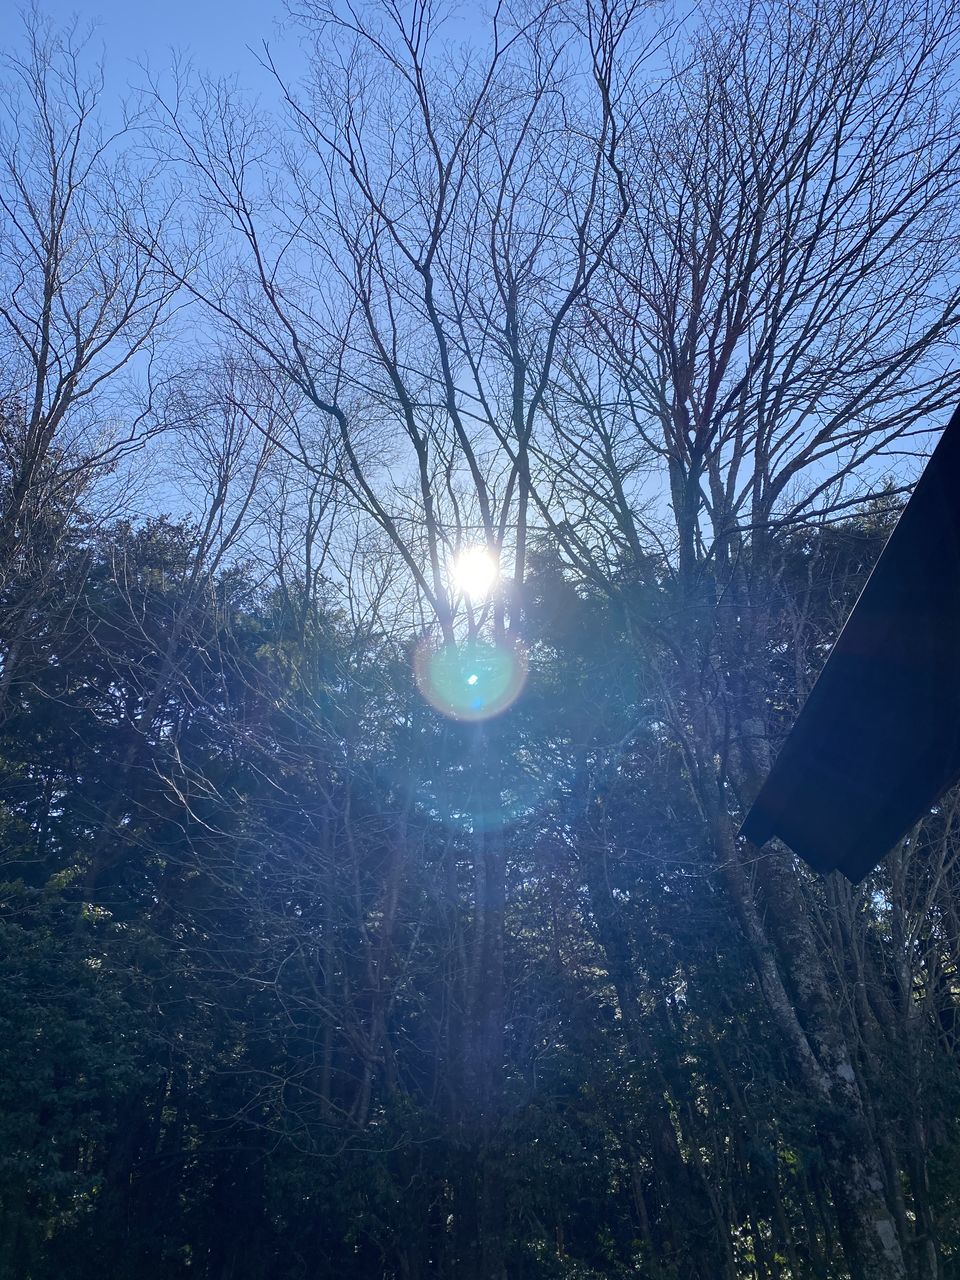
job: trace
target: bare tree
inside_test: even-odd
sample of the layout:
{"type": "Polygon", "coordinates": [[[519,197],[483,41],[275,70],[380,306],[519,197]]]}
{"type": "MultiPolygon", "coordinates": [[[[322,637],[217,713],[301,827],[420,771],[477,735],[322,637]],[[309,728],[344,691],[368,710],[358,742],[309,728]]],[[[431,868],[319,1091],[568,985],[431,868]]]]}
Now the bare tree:
{"type": "MultiPolygon", "coordinates": [[[[87,64],[86,41],[74,26],[61,33],[34,11],[27,15],[21,49],[3,55],[3,100],[0,112],[0,401],[0,573],[7,580],[30,562],[36,570],[45,556],[30,554],[31,538],[42,525],[47,538],[83,492],[159,428],[149,400],[120,396],[120,373],[138,368],[144,383],[150,383],[149,357],[177,283],[157,262],[156,252],[168,212],[152,171],[134,158],[130,121],[108,129],[103,120],[101,67],[87,64]]],[[[30,626],[31,606],[27,599],[11,599],[0,699],[7,694],[24,628],[30,626]]]]}
{"type": "MultiPolygon", "coordinates": [[[[144,647],[153,660],[144,664],[139,688],[128,712],[129,743],[119,763],[119,778],[125,779],[148,758],[155,735],[160,730],[172,686],[179,676],[185,654],[194,646],[192,627],[208,608],[216,579],[242,550],[257,547],[256,524],[265,517],[261,503],[271,490],[266,480],[276,453],[276,418],[287,410],[274,385],[259,372],[222,353],[213,369],[195,369],[173,382],[163,415],[173,437],[174,424],[180,491],[189,502],[192,497],[194,527],[175,613],[169,618],[161,650],[155,653],[150,633],[142,631],[144,647]]],[[[127,854],[115,824],[125,800],[122,785],[111,810],[104,814],[92,850],[87,876],[88,892],[92,897],[105,870],[127,854]]],[[[120,596],[130,601],[124,626],[133,635],[141,628],[134,592],[125,589],[127,566],[120,556],[113,568],[120,596]]]]}
{"type": "MultiPolygon", "coordinates": [[[[482,58],[466,51],[441,56],[442,14],[433,4],[352,6],[296,5],[307,38],[316,41],[309,82],[301,92],[282,85],[289,120],[279,164],[263,125],[223,87],[202,85],[190,104],[186,90],[155,94],[155,113],[166,123],[171,156],[202,183],[204,217],[213,205],[224,216],[212,239],[216,253],[185,284],[326,417],[343,462],[341,486],[358,511],[378,526],[403,562],[420,598],[424,630],[438,629],[446,641],[489,627],[502,639],[519,620],[531,503],[529,443],[563,338],[627,216],[627,191],[620,159],[625,89],[652,44],[639,4],[537,9],[516,25],[495,14],[482,58]],[[473,610],[450,583],[449,561],[463,547],[483,546],[501,565],[503,587],[490,606],[473,610]]],[[[497,1130],[503,1067],[505,850],[500,832],[478,822],[470,844],[471,926],[459,934],[465,962],[458,975],[449,1056],[462,1087],[455,1105],[479,1152],[481,1183],[466,1175],[458,1192],[457,1229],[474,1220],[478,1237],[461,1241],[462,1264],[490,1277],[503,1273],[497,1165],[488,1152],[497,1130]]],[[[496,812],[500,767],[482,731],[471,755],[477,813],[496,812]]],[[[460,910],[457,842],[450,842],[451,912],[460,910]]]]}
{"type": "MultiPolygon", "coordinates": [[[[431,5],[354,7],[307,3],[294,10],[316,43],[309,85],[282,89],[289,119],[279,159],[268,127],[221,85],[152,95],[172,159],[198,179],[210,253],[184,284],[312,404],[336,440],[345,498],[386,535],[443,635],[518,624],[531,520],[557,538],[575,570],[626,604],[643,659],[657,679],[664,722],[683,750],[718,874],[754,958],[759,984],[821,1122],[820,1137],[852,1272],[898,1280],[905,1274],[895,1186],[870,1125],[856,1065],[805,904],[804,881],[782,860],[745,861],[734,837],[736,800],[746,803],[768,765],[775,731],[769,715],[770,595],[779,573],[778,531],[849,509],[913,432],[923,431],[960,385],[947,354],[960,303],[953,277],[960,126],[949,71],[958,31],[948,6],[814,0],[798,7],[715,5],[654,90],[643,66],[658,42],[636,5],[549,6],[508,28],[497,11],[485,58],[436,59],[439,16],[431,5]],[[446,566],[452,551],[476,541],[498,556],[510,585],[485,618],[472,616],[452,591],[446,566]]],[[[504,852],[494,830],[474,840],[472,925],[464,947],[461,1043],[466,1097],[479,1109],[481,1151],[494,1128],[503,1019],[504,852]]],[[[490,752],[476,759],[484,810],[499,786],[490,752]]],[[[481,1194],[480,1220],[497,1210],[493,1184],[481,1194]]],[[[493,1253],[480,1264],[499,1275],[493,1253]]]]}
{"type": "Polygon", "coordinates": [[[269,156],[266,129],[222,86],[204,85],[190,103],[185,89],[154,100],[173,137],[172,150],[202,181],[206,199],[231,215],[205,268],[187,284],[295,382],[340,434],[355,500],[392,538],[440,625],[449,632],[453,611],[446,562],[459,545],[478,542],[513,564],[508,578],[522,581],[529,507],[528,444],[562,336],[626,217],[626,189],[620,162],[624,90],[653,44],[635,4],[580,11],[551,6],[513,27],[497,14],[483,60],[464,52],[444,61],[436,52],[444,27],[434,7],[349,9],[310,4],[295,11],[317,42],[311,81],[301,94],[282,86],[291,126],[281,164],[269,156]]]}
{"type": "Polygon", "coordinates": [[[659,672],[668,724],[683,748],[719,870],[749,943],[772,1017],[794,1050],[797,1071],[820,1106],[847,1117],[838,1130],[825,1117],[820,1135],[853,1275],[901,1277],[907,1274],[899,1182],[869,1121],[869,1082],[858,1075],[855,1049],[810,920],[803,879],[781,854],[754,860],[735,843],[731,793],[747,804],[770,763],[776,728],[770,705],[774,661],[769,608],[781,568],[777,532],[803,522],[818,523],[859,503],[911,437],[929,430],[960,388],[950,352],[960,314],[955,270],[960,123],[953,73],[959,28],[951,8],[873,2],[843,6],[816,2],[807,5],[714,7],[661,93],[651,99],[631,162],[631,217],[585,307],[586,341],[571,347],[545,410],[551,429],[540,437],[541,512],[577,568],[627,602],[652,669],[659,672]],[[669,620],[637,603],[656,586],[669,620]],[[565,496],[561,521],[552,498],[557,488],[565,496]]]}

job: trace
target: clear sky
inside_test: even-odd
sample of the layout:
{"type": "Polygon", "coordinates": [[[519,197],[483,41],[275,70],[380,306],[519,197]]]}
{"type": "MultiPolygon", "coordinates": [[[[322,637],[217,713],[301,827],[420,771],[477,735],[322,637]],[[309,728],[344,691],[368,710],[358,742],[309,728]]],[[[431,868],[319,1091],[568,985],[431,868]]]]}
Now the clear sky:
{"type": "MultiPolygon", "coordinates": [[[[107,96],[140,82],[137,64],[148,58],[152,70],[161,73],[169,67],[172,49],[189,58],[197,70],[209,72],[216,77],[236,75],[243,86],[262,91],[272,100],[276,85],[257,64],[256,56],[266,38],[275,62],[284,77],[295,81],[305,68],[298,30],[287,18],[284,0],[36,0],[39,11],[61,24],[78,17],[82,24],[97,24],[96,40],[106,49],[107,96]]],[[[482,16],[488,0],[469,0],[457,8],[456,22],[446,31],[468,41],[487,28],[482,16]]],[[[24,0],[17,8],[24,9],[30,0],[24,0]]]]}
{"type": "Polygon", "coordinates": [[[241,83],[256,89],[266,83],[248,46],[258,49],[265,37],[283,70],[296,74],[300,64],[296,32],[277,29],[284,16],[282,0],[175,0],[38,0],[39,10],[61,24],[76,16],[83,23],[97,23],[96,40],[105,47],[109,91],[115,91],[138,80],[137,63],[147,57],[153,70],[162,71],[169,65],[171,49],[188,56],[198,68],[218,76],[237,74],[241,83]]]}

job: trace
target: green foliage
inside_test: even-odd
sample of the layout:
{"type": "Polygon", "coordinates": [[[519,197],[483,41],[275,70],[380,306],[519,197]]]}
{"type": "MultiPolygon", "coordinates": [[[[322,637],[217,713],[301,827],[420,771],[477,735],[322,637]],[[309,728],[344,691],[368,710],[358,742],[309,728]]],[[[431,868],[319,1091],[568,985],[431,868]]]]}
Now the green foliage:
{"type": "MultiPolygon", "coordinates": [[[[482,731],[444,721],[418,698],[406,656],[317,610],[305,629],[279,596],[259,594],[237,569],[197,592],[191,573],[192,530],[160,520],[72,547],[61,568],[65,587],[23,653],[0,735],[0,832],[4,862],[0,929],[0,1274],[30,1280],[76,1277],[296,1280],[321,1274],[471,1277],[494,1246],[511,1280],[690,1280],[727,1249],[740,1275],[844,1276],[822,1138],[838,1117],[810,1099],[778,1037],[689,787],[689,761],[665,729],[624,611],[572,588],[546,558],[529,579],[530,683],[516,706],[482,731]],[[503,869],[501,932],[484,938],[478,904],[503,869]],[[501,972],[503,1004],[489,999],[501,972]]],[[[947,1261],[956,1254],[957,987],[942,946],[952,908],[917,861],[846,906],[857,944],[833,952],[838,992],[856,955],[867,976],[859,1071],[903,1174],[906,1202],[924,1207],[947,1261]],[[898,983],[910,903],[933,891],[936,906],[909,957],[916,986],[904,1005],[898,983]]],[[[794,625],[799,600],[827,637],[856,580],[869,525],[786,543],[774,640],[794,625]],[[848,593],[809,591],[810,567],[827,557],[848,593]]],[[[841,911],[831,888],[811,889],[811,909],[841,911]]],[[[925,839],[953,839],[946,815],[925,839]]],[[[773,673],[787,705],[787,666],[773,673]]]]}

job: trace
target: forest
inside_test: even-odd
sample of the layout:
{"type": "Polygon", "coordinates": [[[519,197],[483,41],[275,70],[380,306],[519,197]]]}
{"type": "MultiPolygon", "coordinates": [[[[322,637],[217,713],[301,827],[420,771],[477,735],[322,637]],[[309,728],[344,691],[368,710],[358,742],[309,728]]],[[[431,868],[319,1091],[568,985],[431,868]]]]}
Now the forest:
{"type": "Polygon", "coordinates": [[[737,832],[959,395],[960,11],[946,0],[549,0],[460,9],[432,0],[291,0],[281,18],[300,62],[281,60],[265,12],[259,94],[187,63],[134,69],[118,95],[95,31],[26,10],[0,56],[0,1275],[8,1280],[855,1280],[960,1280],[960,795],[949,793],[861,884],[815,874],[775,840],[760,851],[737,832]]]}

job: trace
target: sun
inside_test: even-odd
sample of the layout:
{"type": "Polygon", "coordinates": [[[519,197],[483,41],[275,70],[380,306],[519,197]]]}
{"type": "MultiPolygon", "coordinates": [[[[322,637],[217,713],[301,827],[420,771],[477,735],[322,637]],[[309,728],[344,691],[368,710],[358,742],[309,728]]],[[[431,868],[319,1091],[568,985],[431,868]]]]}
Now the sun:
{"type": "Polygon", "coordinates": [[[457,589],[473,601],[479,601],[489,596],[500,574],[496,558],[486,547],[476,546],[462,551],[452,560],[451,575],[453,583],[457,589]]]}

